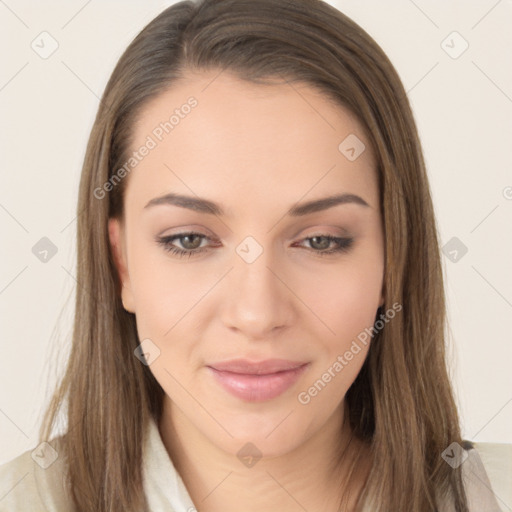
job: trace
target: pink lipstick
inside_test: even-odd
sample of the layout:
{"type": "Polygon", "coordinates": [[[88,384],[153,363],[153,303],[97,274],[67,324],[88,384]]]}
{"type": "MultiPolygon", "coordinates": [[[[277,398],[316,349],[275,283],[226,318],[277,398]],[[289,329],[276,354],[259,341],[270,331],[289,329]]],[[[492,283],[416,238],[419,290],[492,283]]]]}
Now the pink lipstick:
{"type": "Polygon", "coordinates": [[[259,402],[272,399],[280,395],[290,388],[299,378],[309,365],[309,363],[299,362],[280,359],[270,359],[262,361],[252,361],[241,359],[235,359],[227,361],[219,362],[207,366],[219,383],[231,394],[240,399],[251,402],[259,402]]]}

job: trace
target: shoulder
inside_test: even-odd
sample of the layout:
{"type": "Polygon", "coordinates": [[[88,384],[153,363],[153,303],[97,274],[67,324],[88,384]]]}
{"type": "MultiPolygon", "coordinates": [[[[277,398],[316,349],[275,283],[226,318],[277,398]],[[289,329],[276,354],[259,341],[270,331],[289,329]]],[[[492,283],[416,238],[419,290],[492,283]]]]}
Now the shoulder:
{"type": "Polygon", "coordinates": [[[468,496],[470,511],[479,511],[500,512],[512,505],[512,487],[510,483],[512,479],[512,445],[499,443],[479,443],[473,442],[473,448],[467,451],[467,458],[462,464],[464,482],[468,496]]]}
{"type": "MultiPolygon", "coordinates": [[[[480,443],[464,441],[464,445],[450,446],[443,458],[452,468],[460,468],[467,499],[469,512],[502,512],[509,509],[510,499],[510,485],[512,465],[509,459],[507,473],[502,475],[501,483],[497,480],[490,481],[489,475],[497,475],[508,464],[504,461],[511,455],[505,450],[501,450],[499,465],[488,457],[487,448],[480,443]]],[[[455,507],[453,495],[450,491],[448,495],[438,500],[438,512],[455,512],[455,507]]]]}
{"type": "Polygon", "coordinates": [[[0,465],[0,512],[19,512],[29,510],[43,510],[47,512],[57,512],[73,510],[65,489],[66,465],[63,453],[59,453],[61,445],[60,437],[48,442],[42,443],[32,450],[28,450],[10,461],[0,465]]]}

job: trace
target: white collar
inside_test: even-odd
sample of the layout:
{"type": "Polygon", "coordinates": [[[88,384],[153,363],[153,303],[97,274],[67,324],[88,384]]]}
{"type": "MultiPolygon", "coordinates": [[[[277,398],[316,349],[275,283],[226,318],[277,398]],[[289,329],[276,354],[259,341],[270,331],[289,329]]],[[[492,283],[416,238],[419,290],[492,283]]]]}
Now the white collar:
{"type": "Polygon", "coordinates": [[[143,453],[143,475],[144,489],[149,505],[149,509],[153,512],[197,512],[181,477],[174,466],[160,435],[157,423],[151,418],[149,425],[143,453]]]}
{"type": "MultiPolygon", "coordinates": [[[[160,435],[157,423],[152,417],[150,420],[143,453],[143,477],[144,487],[150,510],[154,512],[197,512],[195,507],[181,477],[174,466],[160,435]]],[[[468,459],[462,467],[471,511],[495,511],[500,510],[490,484],[488,477],[477,450],[473,449],[468,451],[468,459]]],[[[453,506],[449,500],[442,502],[440,510],[445,511],[452,510],[453,506]]],[[[365,507],[365,512],[371,510],[365,507]]]]}

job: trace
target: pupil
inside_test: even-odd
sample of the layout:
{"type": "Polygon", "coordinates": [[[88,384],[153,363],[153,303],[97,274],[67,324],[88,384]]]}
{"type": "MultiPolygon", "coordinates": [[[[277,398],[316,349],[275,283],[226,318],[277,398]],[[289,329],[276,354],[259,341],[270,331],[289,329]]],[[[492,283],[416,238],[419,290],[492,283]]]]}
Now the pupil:
{"type": "Polygon", "coordinates": [[[184,237],[184,241],[183,245],[188,249],[194,249],[198,247],[200,245],[200,238],[198,235],[188,235],[184,237]],[[190,245],[188,241],[188,240],[192,239],[196,238],[196,242],[199,242],[199,244],[197,243],[194,244],[193,241],[190,245]]]}
{"type": "Polygon", "coordinates": [[[311,239],[311,245],[315,248],[320,249],[324,249],[328,248],[330,242],[329,241],[326,237],[320,236],[316,236],[311,239]],[[324,243],[317,243],[318,240],[323,240],[324,243]]]}

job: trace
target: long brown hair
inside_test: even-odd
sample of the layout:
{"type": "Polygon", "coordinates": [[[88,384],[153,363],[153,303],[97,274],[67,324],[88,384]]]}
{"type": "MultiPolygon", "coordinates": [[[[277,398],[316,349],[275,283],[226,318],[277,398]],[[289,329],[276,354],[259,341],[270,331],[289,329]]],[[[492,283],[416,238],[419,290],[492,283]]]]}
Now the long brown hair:
{"type": "Polygon", "coordinates": [[[122,55],[106,87],[88,143],[80,183],[77,226],[77,279],[74,332],[69,362],[65,374],[48,407],[40,432],[40,441],[49,439],[61,405],[66,404],[67,431],[62,440],[69,467],[70,492],[77,511],[147,511],[141,468],[144,431],[151,418],[159,422],[164,392],[148,368],[133,355],[139,343],[134,315],[124,310],[120,296],[121,287],[110,246],[107,225],[109,217],[123,218],[123,197],[126,179],[115,184],[102,200],[96,193],[128,159],[134,121],[149,100],[170,87],[190,70],[227,70],[253,83],[300,82],[312,85],[357,116],[375,152],[385,241],[385,304],[400,303],[404,310],[374,336],[364,366],[346,395],[352,431],[371,448],[372,465],[358,503],[374,511],[431,511],[437,509],[441,498],[451,496],[454,511],[468,511],[460,468],[452,469],[440,455],[454,441],[468,447],[461,438],[458,415],[445,360],[445,302],[437,229],[421,146],[407,95],[394,67],[380,47],[361,27],[330,5],[318,0],[202,0],[180,2],[166,9],[143,29],[122,55]]]}

